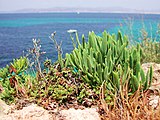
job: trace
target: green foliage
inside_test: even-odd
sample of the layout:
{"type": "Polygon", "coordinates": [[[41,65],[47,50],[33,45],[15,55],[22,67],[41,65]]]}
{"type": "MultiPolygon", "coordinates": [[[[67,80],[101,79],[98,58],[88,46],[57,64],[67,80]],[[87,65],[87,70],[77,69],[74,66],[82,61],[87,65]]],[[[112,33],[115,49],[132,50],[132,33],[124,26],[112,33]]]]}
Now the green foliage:
{"type": "Polygon", "coordinates": [[[4,81],[6,82],[0,82],[1,85],[2,83],[3,90],[1,94],[0,92],[0,99],[7,101],[5,102],[9,104],[14,101],[14,97],[16,94],[16,93],[15,89],[11,87],[9,80],[4,81]]]}
{"type": "Polygon", "coordinates": [[[82,44],[80,44],[79,39],[77,39],[78,47],[73,50],[71,54],[66,54],[66,61],[65,66],[71,66],[76,68],[80,71],[82,72],[82,76],[84,81],[94,88],[97,88],[105,81],[107,89],[113,91],[113,92],[121,90],[120,85],[124,85],[127,81],[128,83],[128,88],[129,92],[133,93],[135,91],[140,87],[144,89],[148,88],[151,81],[152,77],[151,71],[149,71],[150,76],[145,76],[143,71],[141,67],[140,60],[143,52],[139,44],[137,46],[130,48],[128,46],[128,40],[127,36],[122,36],[121,32],[118,32],[117,37],[114,33],[113,35],[108,34],[105,30],[105,32],[103,32],[102,37],[97,36],[93,33],[95,32],[90,32],[88,38],[88,42],[85,42],[84,37],[83,35],[82,40],[82,44]]]}
{"type": "Polygon", "coordinates": [[[66,102],[67,102],[71,103],[75,101],[82,102],[85,97],[87,97],[86,91],[88,90],[84,88],[88,85],[84,85],[79,77],[79,74],[73,72],[74,70],[67,68],[62,68],[61,70],[60,64],[58,64],[52,65],[50,60],[46,60],[44,63],[44,64],[46,67],[43,71],[44,78],[43,78],[35,83],[31,91],[30,92],[30,97],[36,98],[39,101],[37,102],[45,107],[47,106],[43,104],[45,100],[50,100],[50,99],[57,102],[58,104],[62,104],[66,102]]]}
{"type": "Polygon", "coordinates": [[[127,89],[129,94],[134,92],[140,88],[141,89],[145,90],[151,85],[153,73],[152,66],[146,75],[141,67],[141,63],[142,57],[148,49],[143,46],[139,44],[136,46],[130,48],[128,45],[128,40],[127,36],[122,36],[120,32],[116,35],[114,34],[110,35],[105,31],[101,37],[95,35],[94,32],[90,32],[88,37],[88,41],[87,43],[83,34],[82,39],[82,44],[80,43],[77,32],[76,35],[76,42],[72,37],[74,48],[71,54],[66,54],[65,61],[62,57],[61,43],[59,46],[54,38],[54,34],[49,37],[53,40],[58,52],[58,63],[52,64],[51,60],[44,61],[44,68],[42,71],[39,59],[40,55],[41,55],[39,41],[33,40],[34,44],[34,48],[30,52],[32,53],[35,60],[36,76],[32,76],[26,72],[29,63],[27,58],[23,57],[16,59],[8,67],[8,65],[4,68],[0,69],[0,87],[2,86],[3,90],[0,94],[0,98],[4,100],[8,103],[15,101],[15,98],[27,97],[28,98],[33,99],[38,103],[46,107],[46,101],[57,102],[60,104],[67,102],[69,103],[73,103],[77,101],[82,104],[85,100],[88,101],[90,96],[91,101],[98,98],[96,96],[101,94],[100,87],[103,84],[108,91],[105,91],[105,99],[113,104],[112,98],[114,93],[119,93],[125,89],[123,88],[127,83],[127,89]]]}
{"type": "Polygon", "coordinates": [[[153,39],[152,34],[151,32],[151,35],[148,35],[148,33],[146,29],[145,28],[145,27],[141,29],[140,34],[141,32],[141,38],[140,36],[141,44],[140,42],[143,53],[143,56],[141,60],[143,62],[141,63],[149,62],[153,62],[160,63],[160,39],[159,40],[160,36],[160,24],[158,24],[156,34],[155,32],[155,36],[153,39]]]}
{"type": "Polygon", "coordinates": [[[160,42],[159,40],[160,34],[159,30],[160,32],[160,25],[158,24],[157,32],[156,33],[156,37],[154,38],[148,36],[148,33],[144,27],[141,31],[141,42],[142,40],[141,46],[144,54],[143,55],[143,59],[140,60],[144,63],[147,62],[153,62],[160,63],[160,58],[159,60],[160,56],[160,42]]]}
{"type": "Polygon", "coordinates": [[[159,60],[160,56],[160,43],[155,41],[154,42],[150,41],[143,41],[143,43],[141,45],[143,53],[143,59],[141,59],[142,63],[149,62],[153,62],[160,63],[160,58],[159,60]]]}
{"type": "Polygon", "coordinates": [[[26,57],[21,57],[18,59],[13,59],[13,63],[11,63],[11,67],[12,65],[15,70],[16,68],[16,74],[20,74],[20,73],[25,71],[28,67],[28,61],[26,57]]]}
{"type": "Polygon", "coordinates": [[[24,95],[23,83],[25,82],[25,77],[24,73],[25,71],[28,67],[28,59],[26,57],[22,57],[18,59],[14,59],[13,62],[14,63],[11,63],[9,67],[8,65],[4,68],[0,69],[0,76],[1,80],[0,83],[3,88],[2,94],[1,92],[0,94],[0,98],[4,100],[8,103],[12,102],[13,100],[14,102],[14,97],[18,96],[19,95],[24,95]]]}
{"type": "Polygon", "coordinates": [[[0,77],[3,81],[8,75],[9,73],[8,69],[9,71],[9,66],[8,65],[4,68],[0,69],[0,77]]]}
{"type": "Polygon", "coordinates": [[[53,32],[49,38],[53,41],[58,53],[58,61],[61,66],[59,66],[63,68],[64,66],[64,64],[62,56],[62,51],[61,47],[62,45],[62,41],[59,45],[57,42],[55,38],[56,32],[54,32],[54,34],[53,32]]]}

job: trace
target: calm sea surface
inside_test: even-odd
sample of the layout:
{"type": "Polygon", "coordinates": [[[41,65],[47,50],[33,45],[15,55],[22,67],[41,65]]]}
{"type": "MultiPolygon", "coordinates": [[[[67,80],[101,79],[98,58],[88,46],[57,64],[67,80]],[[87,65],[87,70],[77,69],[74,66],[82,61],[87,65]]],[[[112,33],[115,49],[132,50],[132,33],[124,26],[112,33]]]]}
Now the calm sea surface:
{"type": "Polygon", "coordinates": [[[57,61],[57,52],[52,41],[49,39],[49,35],[56,30],[56,40],[60,43],[61,40],[62,42],[63,55],[65,56],[65,53],[70,53],[73,48],[69,33],[67,33],[67,30],[72,29],[76,29],[80,37],[84,33],[87,39],[88,31],[94,31],[97,35],[101,35],[101,33],[105,30],[111,33],[117,32],[120,29],[123,33],[128,34],[131,39],[138,42],[141,35],[139,31],[144,27],[148,32],[150,37],[157,37],[156,32],[158,23],[160,23],[160,15],[155,15],[145,14],[147,15],[139,14],[125,14],[91,13],[79,13],[81,14],[73,13],[29,13],[25,14],[0,14],[0,67],[3,67],[11,62],[13,58],[17,58],[23,55],[23,50],[25,54],[29,48],[32,48],[32,38],[41,39],[42,51],[46,51],[46,54],[42,56],[42,60],[46,58],[52,59],[53,61],[57,61]]]}

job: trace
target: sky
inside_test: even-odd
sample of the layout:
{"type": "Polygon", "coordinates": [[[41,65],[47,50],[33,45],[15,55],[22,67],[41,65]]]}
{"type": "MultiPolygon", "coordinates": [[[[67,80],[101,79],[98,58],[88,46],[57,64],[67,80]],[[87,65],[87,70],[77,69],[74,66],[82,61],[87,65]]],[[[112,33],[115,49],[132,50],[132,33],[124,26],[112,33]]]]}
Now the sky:
{"type": "Polygon", "coordinates": [[[81,8],[85,7],[90,8],[108,8],[116,7],[123,8],[127,8],[141,10],[160,10],[160,0],[0,0],[0,11],[12,11],[24,9],[40,9],[49,8],[66,7],[73,8],[71,7],[77,8],[81,8]]]}

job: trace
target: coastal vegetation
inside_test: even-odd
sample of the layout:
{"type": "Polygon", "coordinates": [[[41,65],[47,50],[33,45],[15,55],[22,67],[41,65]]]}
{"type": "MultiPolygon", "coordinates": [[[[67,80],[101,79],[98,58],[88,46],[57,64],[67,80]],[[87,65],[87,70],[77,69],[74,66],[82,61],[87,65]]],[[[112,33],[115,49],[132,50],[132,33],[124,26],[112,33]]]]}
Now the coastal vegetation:
{"type": "Polygon", "coordinates": [[[65,58],[62,58],[61,44],[58,44],[54,37],[56,33],[51,34],[50,38],[54,43],[57,49],[58,55],[58,60],[54,63],[47,58],[42,65],[39,59],[39,57],[45,53],[41,51],[40,41],[33,38],[33,47],[27,55],[14,60],[10,65],[6,65],[6,67],[0,69],[0,98],[9,104],[15,103],[20,99],[25,99],[36,103],[46,109],[54,109],[50,107],[53,102],[59,105],[57,106],[69,107],[73,107],[78,105],[82,105],[88,107],[95,105],[99,107],[99,112],[102,116],[102,119],[148,119],[159,118],[160,108],[153,109],[147,106],[146,97],[146,92],[151,85],[153,76],[153,72],[152,65],[146,75],[140,64],[147,62],[155,62],[160,63],[160,44],[157,40],[149,39],[145,30],[142,31],[142,42],[135,45],[131,45],[128,36],[122,35],[120,31],[116,34],[110,34],[104,31],[101,36],[97,36],[94,32],[89,32],[88,38],[87,40],[83,34],[81,42],[80,41],[77,32],[75,33],[76,37],[72,39],[74,48],[72,52],[66,54],[65,58]]]}

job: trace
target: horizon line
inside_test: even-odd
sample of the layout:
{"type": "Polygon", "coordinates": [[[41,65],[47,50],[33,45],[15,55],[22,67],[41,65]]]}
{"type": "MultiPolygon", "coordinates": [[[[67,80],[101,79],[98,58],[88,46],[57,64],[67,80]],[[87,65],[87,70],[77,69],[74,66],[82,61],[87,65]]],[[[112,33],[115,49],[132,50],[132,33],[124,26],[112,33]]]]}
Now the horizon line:
{"type": "Polygon", "coordinates": [[[117,14],[151,14],[160,15],[160,12],[137,12],[139,11],[135,12],[136,11],[132,12],[118,11],[34,11],[36,12],[32,11],[31,12],[25,11],[27,12],[23,11],[25,12],[21,11],[16,11],[18,12],[14,11],[12,12],[10,11],[0,11],[0,14],[25,14],[36,13],[40,13],[38,14],[43,13],[79,13],[77,14],[86,13],[102,13],[117,14]]]}

